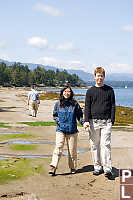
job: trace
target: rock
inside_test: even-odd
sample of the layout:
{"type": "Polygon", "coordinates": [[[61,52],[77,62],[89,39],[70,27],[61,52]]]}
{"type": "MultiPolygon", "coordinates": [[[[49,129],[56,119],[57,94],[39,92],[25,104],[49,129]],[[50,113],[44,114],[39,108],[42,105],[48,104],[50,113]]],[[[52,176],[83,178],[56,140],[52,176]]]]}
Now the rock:
{"type": "Polygon", "coordinates": [[[123,115],[127,115],[127,113],[128,112],[124,111],[119,112],[123,115]]]}

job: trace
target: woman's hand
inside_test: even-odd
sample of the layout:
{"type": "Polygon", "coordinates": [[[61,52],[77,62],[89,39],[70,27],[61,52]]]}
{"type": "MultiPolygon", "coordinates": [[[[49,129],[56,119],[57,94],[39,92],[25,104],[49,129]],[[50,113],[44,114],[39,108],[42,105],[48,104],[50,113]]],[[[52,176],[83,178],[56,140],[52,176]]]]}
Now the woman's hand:
{"type": "Polygon", "coordinates": [[[83,125],[83,126],[85,129],[90,127],[90,126],[89,122],[85,122],[83,125]]]}

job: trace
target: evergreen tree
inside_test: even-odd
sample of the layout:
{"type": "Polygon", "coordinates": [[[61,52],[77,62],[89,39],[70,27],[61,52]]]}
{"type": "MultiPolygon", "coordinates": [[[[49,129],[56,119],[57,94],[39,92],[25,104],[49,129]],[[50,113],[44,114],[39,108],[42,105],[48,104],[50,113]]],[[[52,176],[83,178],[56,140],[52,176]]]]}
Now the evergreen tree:
{"type": "Polygon", "coordinates": [[[10,79],[9,80],[9,76],[7,68],[5,63],[0,63],[0,85],[4,85],[8,84],[10,79]]]}
{"type": "Polygon", "coordinates": [[[71,85],[72,86],[79,86],[83,85],[83,81],[79,79],[79,78],[76,74],[70,75],[66,70],[60,71],[57,68],[56,72],[52,70],[47,70],[44,68],[42,68],[39,66],[32,71],[33,70],[29,70],[28,66],[26,64],[25,66],[20,63],[15,63],[11,66],[6,66],[6,64],[4,63],[0,63],[0,84],[4,86],[14,85],[15,86],[28,86],[32,84],[42,85],[47,86],[63,86],[67,83],[71,85]]]}

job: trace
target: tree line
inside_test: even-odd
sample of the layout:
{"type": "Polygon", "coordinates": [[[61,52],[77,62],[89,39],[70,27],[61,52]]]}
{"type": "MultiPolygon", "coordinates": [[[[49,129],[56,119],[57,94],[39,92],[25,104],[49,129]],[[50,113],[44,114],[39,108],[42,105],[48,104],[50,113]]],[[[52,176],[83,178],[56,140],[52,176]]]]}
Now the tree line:
{"type": "Polygon", "coordinates": [[[69,74],[66,70],[60,71],[58,69],[55,71],[51,70],[47,70],[44,68],[39,67],[41,66],[37,66],[34,70],[30,70],[27,65],[23,65],[19,63],[14,63],[13,65],[9,66],[8,66],[4,63],[0,63],[0,85],[5,86],[19,86],[17,87],[25,86],[29,86],[33,84],[44,86],[53,86],[51,87],[60,86],[64,86],[66,83],[69,84],[74,87],[75,86],[80,87],[85,85],[84,81],[83,81],[75,74],[69,74]]]}

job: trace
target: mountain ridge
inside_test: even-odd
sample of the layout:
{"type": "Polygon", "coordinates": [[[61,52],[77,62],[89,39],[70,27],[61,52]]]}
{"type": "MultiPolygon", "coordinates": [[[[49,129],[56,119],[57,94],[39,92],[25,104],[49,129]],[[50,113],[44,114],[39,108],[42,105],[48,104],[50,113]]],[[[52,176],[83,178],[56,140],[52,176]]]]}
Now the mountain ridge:
{"type": "MultiPolygon", "coordinates": [[[[11,66],[15,63],[20,63],[22,65],[27,65],[30,70],[34,70],[37,66],[39,66],[46,69],[47,70],[52,70],[56,71],[58,69],[59,71],[63,71],[64,69],[62,68],[58,68],[53,66],[45,65],[47,66],[40,64],[27,63],[15,62],[11,62],[6,60],[0,59],[0,63],[2,62],[9,66],[11,66]]],[[[105,80],[108,81],[133,81],[133,74],[131,73],[110,73],[112,74],[107,74],[105,80]]],[[[94,79],[94,78],[93,74],[86,72],[82,70],[70,69],[65,69],[67,72],[71,74],[75,74],[79,76],[79,78],[86,82],[91,81],[95,80],[94,79]]]]}

